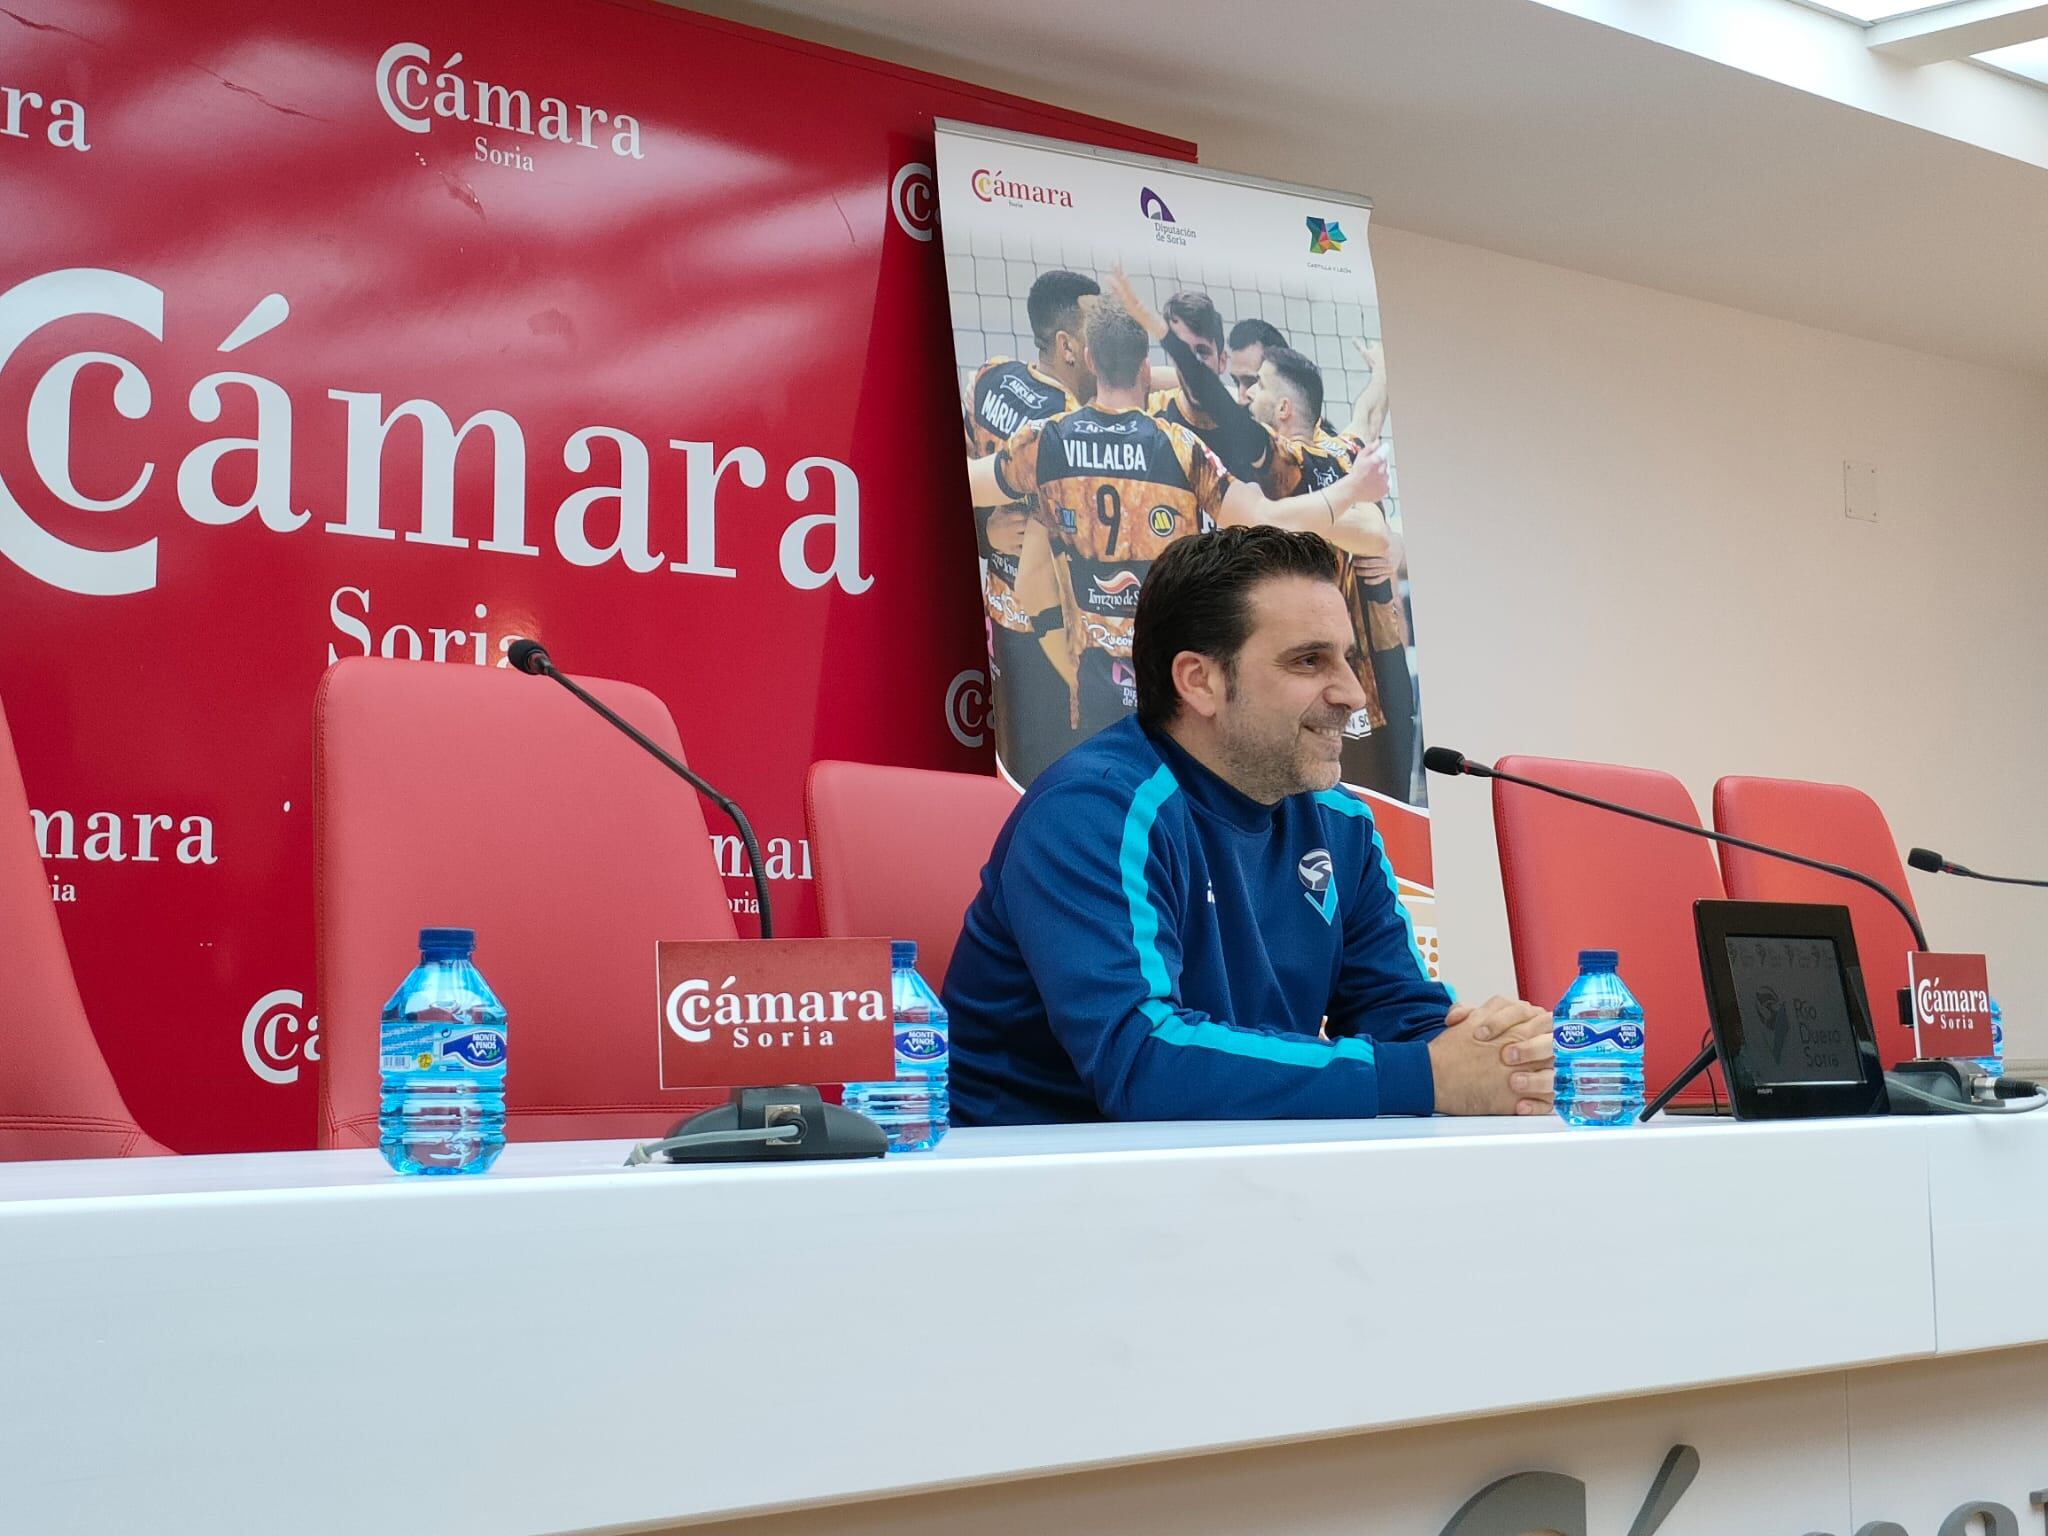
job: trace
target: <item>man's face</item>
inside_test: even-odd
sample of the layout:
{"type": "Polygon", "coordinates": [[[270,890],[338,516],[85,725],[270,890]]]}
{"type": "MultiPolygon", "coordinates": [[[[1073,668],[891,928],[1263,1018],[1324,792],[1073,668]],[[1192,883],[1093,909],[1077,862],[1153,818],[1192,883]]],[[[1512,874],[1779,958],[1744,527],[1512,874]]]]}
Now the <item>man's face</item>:
{"type": "Polygon", "coordinates": [[[1346,605],[1335,583],[1303,577],[1279,577],[1262,582],[1252,593],[1253,626],[1237,659],[1235,674],[1217,718],[1224,776],[1246,794],[1269,805],[1291,794],[1332,789],[1339,782],[1343,728],[1349,716],[1368,702],[1358,674],[1365,658],[1354,634],[1346,605]]]}
{"type": "Polygon", "coordinates": [[[1232,348],[1227,351],[1227,370],[1241,391],[1248,392],[1254,388],[1265,359],[1264,344],[1255,342],[1240,348],[1232,348]]]}
{"type": "Polygon", "coordinates": [[[1267,360],[1261,366],[1253,381],[1246,403],[1255,419],[1279,436],[1290,436],[1297,427],[1295,402],[1273,364],[1267,360]]]}

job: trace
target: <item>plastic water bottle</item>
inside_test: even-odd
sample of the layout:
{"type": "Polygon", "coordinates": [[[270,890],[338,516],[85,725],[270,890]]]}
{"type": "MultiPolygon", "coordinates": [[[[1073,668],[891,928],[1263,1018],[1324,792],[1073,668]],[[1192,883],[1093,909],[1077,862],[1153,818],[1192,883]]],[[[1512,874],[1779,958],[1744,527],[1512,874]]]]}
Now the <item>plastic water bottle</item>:
{"type": "Polygon", "coordinates": [[[403,1174],[479,1173],[489,1168],[503,1150],[505,1135],[506,1011],[472,962],[475,931],[461,928],[426,928],[420,931],[421,959],[384,1008],[381,1029],[380,1150],[389,1164],[403,1174]]]}
{"type": "Polygon", "coordinates": [[[1644,1105],[1644,1012],[1617,973],[1617,950],[1581,950],[1579,957],[1580,973],[1553,1012],[1556,1100],[1559,1115],[1574,1126],[1611,1126],[1631,1124],[1644,1105]]]}
{"type": "Polygon", "coordinates": [[[2004,1034],[2002,1024],[2002,1011],[1996,999],[1991,998],[1989,1005],[1992,1022],[1992,1055],[1974,1060],[1973,1065],[1976,1073],[1996,1079],[2003,1077],[2003,1060],[2004,1034]]]}
{"type": "Polygon", "coordinates": [[[879,1123],[888,1137],[891,1152],[926,1150],[937,1145],[948,1129],[949,1019],[942,1002],[916,970],[916,943],[899,940],[892,943],[892,980],[896,1076],[894,1081],[845,1085],[843,1103],[879,1123]]]}

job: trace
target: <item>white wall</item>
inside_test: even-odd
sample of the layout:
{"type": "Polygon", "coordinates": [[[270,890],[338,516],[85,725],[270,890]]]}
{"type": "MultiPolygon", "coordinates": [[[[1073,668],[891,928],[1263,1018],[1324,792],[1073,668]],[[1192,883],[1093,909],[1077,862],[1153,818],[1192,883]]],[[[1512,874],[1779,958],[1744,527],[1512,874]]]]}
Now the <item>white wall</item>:
{"type": "MultiPolygon", "coordinates": [[[[1684,779],[1705,815],[1717,776],[1746,772],[1856,783],[1877,798],[1902,845],[1923,843],[1990,872],[2048,876],[2048,812],[2041,804],[2047,754],[2048,384],[1381,227],[1374,231],[1421,659],[1427,738],[1485,760],[1517,751],[1665,767],[1684,779]],[[1879,465],[1883,516],[1876,526],[1843,518],[1842,460],[1879,465]]],[[[1987,951],[2015,1056],[2048,1056],[2048,894],[1913,875],[1913,893],[1935,946],[1987,951]]],[[[1433,780],[1440,927],[1451,972],[1465,992],[1510,988],[1513,976],[1485,786],[1433,780]]]]}

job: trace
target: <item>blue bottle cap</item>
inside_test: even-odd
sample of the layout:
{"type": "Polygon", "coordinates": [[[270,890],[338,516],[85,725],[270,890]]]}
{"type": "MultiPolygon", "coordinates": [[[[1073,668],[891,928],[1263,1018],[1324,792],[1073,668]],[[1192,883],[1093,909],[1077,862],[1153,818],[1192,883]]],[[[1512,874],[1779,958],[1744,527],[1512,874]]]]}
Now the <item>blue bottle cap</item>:
{"type": "Polygon", "coordinates": [[[891,948],[891,959],[892,969],[915,968],[917,954],[917,945],[915,941],[893,940],[891,948]]]}
{"type": "Polygon", "coordinates": [[[1611,949],[1584,949],[1579,952],[1579,966],[1582,971],[1589,970],[1610,971],[1618,968],[1618,951],[1611,949]]]}
{"type": "Polygon", "coordinates": [[[428,927],[420,930],[420,946],[423,953],[459,954],[465,956],[473,953],[475,945],[475,929],[448,927],[428,927]]]}

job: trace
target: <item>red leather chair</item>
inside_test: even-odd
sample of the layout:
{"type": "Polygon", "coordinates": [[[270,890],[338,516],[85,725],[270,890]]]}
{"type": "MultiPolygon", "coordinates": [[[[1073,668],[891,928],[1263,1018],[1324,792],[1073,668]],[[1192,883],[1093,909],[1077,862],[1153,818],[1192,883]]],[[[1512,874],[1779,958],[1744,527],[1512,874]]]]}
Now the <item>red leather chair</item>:
{"type": "Polygon", "coordinates": [[[823,933],[833,937],[886,937],[916,941],[920,973],[937,988],[941,983],[997,834],[1018,803],[1020,794],[1000,777],[822,760],[811,767],[806,786],[806,815],[823,933]]]}
{"type": "Polygon", "coordinates": [[[162,1155],[169,1151],[149,1137],[130,1114],[94,1037],[76,985],[31,824],[30,809],[4,710],[0,710],[0,1161],[162,1155]]]}
{"type": "MultiPolygon", "coordinates": [[[[1577,974],[1577,955],[1582,948],[1618,949],[1622,977],[1645,1008],[1645,1091],[1654,1095],[1705,1045],[1710,1026],[1692,912],[1695,899],[1725,896],[1710,842],[1497,781],[1493,786],[1495,827],[1518,989],[1522,998],[1551,1007],[1561,998],[1577,974]]],[[[1660,771],[1565,760],[1510,756],[1496,764],[1501,770],[1698,825],[1698,812],[1680,780],[1660,771]]],[[[1710,1096],[1704,1076],[1680,1100],[1695,1103],[1710,1096]]]]}
{"type": "MultiPolygon", "coordinates": [[[[658,939],[734,939],[735,927],[696,793],[553,682],[503,669],[350,657],[327,671],[315,707],[316,922],[324,1065],[318,1135],[322,1146],[374,1146],[377,1132],[380,1009],[418,958],[418,929],[443,923],[477,929],[477,963],[508,1009],[508,1138],[515,1140],[648,1137],[725,1094],[664,1092],[659,1086],[654,946],[658,939]]],[[[653,694],[620,682],[580,679],[596,696],[673,754],[682,751],[673,719],[653,694]]]]}
{"type": "MultiPolygon", "coordinates": [[[[1717,830],[1856,869],[1892,888],[1911,908],[1912,897],[1887,819],[1870,796],[1853,787],[1794,780],[1732,776],[1717,781],[1712,798],[1717,830]]],[[[1850,910],[1882,1064],[1888,1068],[1914,1054],[1912,1032],[1900,1021],[1896,993],[1907,984],[1907,953],[1916,947],[1911,930],[1896,908],[1872,890],[1838,877],[1723,845],[1719,854],[1726,888],[1735,899],[1842,904],[1850,910]]]]}

